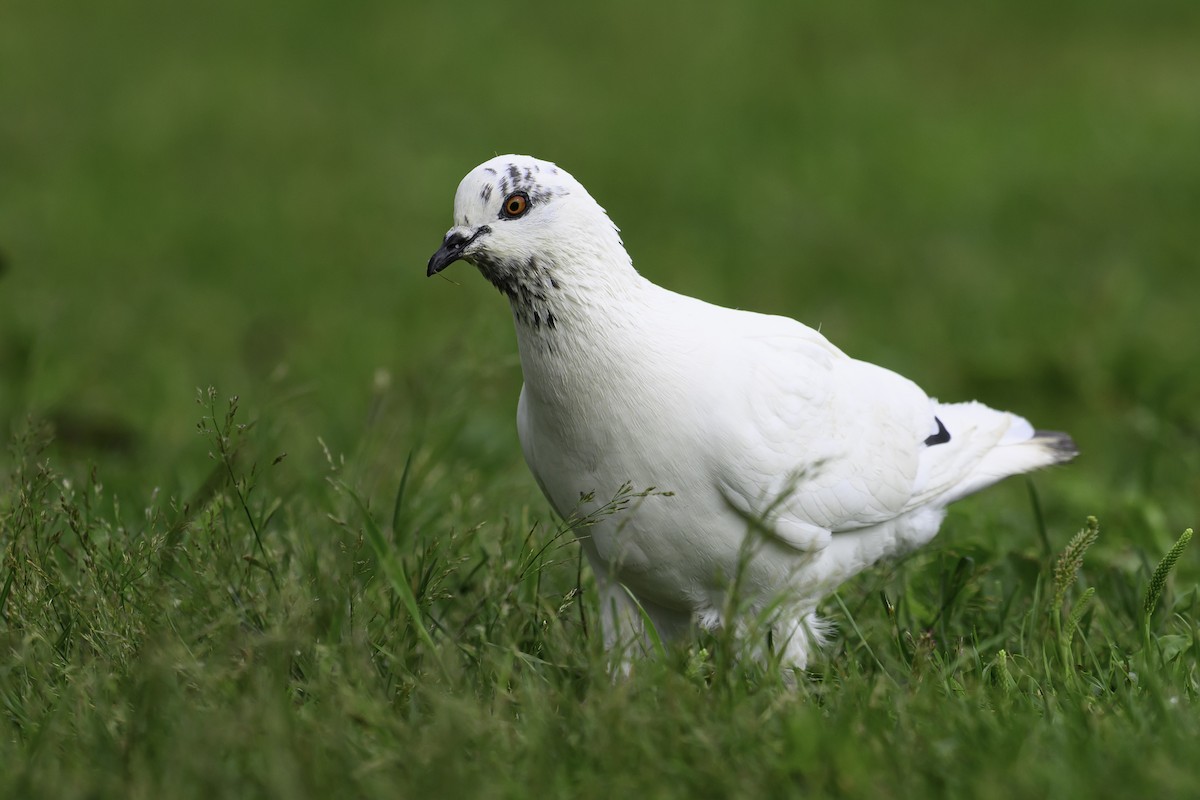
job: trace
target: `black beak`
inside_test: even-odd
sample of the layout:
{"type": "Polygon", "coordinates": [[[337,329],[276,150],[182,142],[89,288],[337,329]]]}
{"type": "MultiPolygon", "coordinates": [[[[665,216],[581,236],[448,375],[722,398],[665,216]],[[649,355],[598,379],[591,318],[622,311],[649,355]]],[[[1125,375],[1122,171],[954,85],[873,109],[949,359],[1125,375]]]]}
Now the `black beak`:
{"type": "Polygon", "coordinates": [[[469,238],[454,230],[447,235],[442,245],[428,261],[427,278],[437,274],[456,261],[462,259],[464,250],[481,235],[491,232],[489,226],[481,226],[469,238]]]}

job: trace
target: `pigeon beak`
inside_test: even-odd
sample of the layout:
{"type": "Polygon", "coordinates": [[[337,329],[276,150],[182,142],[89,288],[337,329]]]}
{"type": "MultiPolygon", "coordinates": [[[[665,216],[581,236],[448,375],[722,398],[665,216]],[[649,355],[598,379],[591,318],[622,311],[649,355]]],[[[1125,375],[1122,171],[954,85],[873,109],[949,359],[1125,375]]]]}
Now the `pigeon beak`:
{"type": "Polygon", "coordinates": [[[427,270],[427,278],[440,272],[454,262],[461,259],[464,239],[456,239],[448,235],[444,243],[429,260],[427,270]]]}
{"type": "Polygon", "coordinates": [[[453,228],[446,235],[442,245],[429,260],[427,270],[427,278],[440,272],[453,263],[464,258],[465,249],[482,235],[491,231],[487,226],[482,226],[468,236],[462,228],[453,228]]]}

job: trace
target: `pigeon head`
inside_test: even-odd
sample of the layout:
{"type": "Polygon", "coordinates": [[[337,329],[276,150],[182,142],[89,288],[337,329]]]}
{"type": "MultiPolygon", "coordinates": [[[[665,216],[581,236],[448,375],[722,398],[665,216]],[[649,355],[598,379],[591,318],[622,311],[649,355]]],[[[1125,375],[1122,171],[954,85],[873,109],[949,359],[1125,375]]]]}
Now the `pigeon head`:
{"type": "Polygon", "coordinates": [[[545,299],[545,293],[576,276],[632,269],[615,226],[578,180],[552,163],[523,155],[503,155],[482,163],[465,176],[457,190],[454,206],[454,223],[428,264],[427,274],[432,277],[459,259],[471,263],[515,303],[545,299]]]}

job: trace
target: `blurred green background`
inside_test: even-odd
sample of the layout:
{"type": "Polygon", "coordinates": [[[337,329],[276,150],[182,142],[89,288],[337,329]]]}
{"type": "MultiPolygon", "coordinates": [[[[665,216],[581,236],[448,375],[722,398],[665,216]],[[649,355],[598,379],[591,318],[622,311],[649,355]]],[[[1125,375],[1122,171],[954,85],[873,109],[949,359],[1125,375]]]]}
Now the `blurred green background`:
{"type": "Polygon", "coordinates": [[[0,434],[15,441],[0,460],[0,793],[19,797],[642,796],[1195,796],[1197,555],[1185,550],[1155,618],[1143,609],[1154,566],[1195,516],[1200,484],[1200,147],[1200,5],[1193,1],[717,3],[182,3],[0,0],[0,434]],[[612,683],[595,633],[595,601],[574,545],[552,546],[556,523],[521,460],[513,418],[521,379],[507,303],[464,263],[428,280],[424,266],[450,224],[455,186],[475,164],[504,152],[532,153],[569,169],[612,214],[639,269],[656,283],[718,303],[793,316],[821,329],[847,352],[900,371],[943,400],[977,398],[1075,436],[1083,453],[1073,465],[1002,485],[953,507],[940,539],[915,558],[862,575],[821,609],[839,627],[836,642],[792,689],[730,666],[721,639],[703,638],[612,683]],[[1089,513],[1104,530],[1076,581],[1055,559],[1089,513]],[[209,458],[231,394],[242,396],[237,422],[258,421],[216,464],[209,458]],[[30,424],[50,423],[55,443],[43,454],[30,424]],[[212,410],[193,403],[206,386],[219,387],[212,410]]]}
{"type": "MultiPolygon", "coordinates": [[[[520,379],[506,303],[465,264],[429,281],[423,267],[448,225],[456,182],[477,163],[501,152],[529,153],[558,162],[586,184],[620,226],[637,267],[657,283],[722,304],[790,315],[820,328],[849,353],[897,369],[945,400],[975,397],[1077,435],[1084,457],[1054,478],[1050,509],[1075,524],[1085,512],[1122,524],[1128,537],[1163,525],[1162,543],[1193,521],[1200,437],[1197,221],[1200,217],[1200,6],[1190,2],[798,3],[258,3],[40,2],[7,0],[0,12],[0,416],[11,433],[31,414],[56,424],[58,466],[81,472],[93,463],[134,502],[154,489],[186,497],[207,475],[206,444],[195,435],[195,388],[216,385],[270,424],[294,482],[320,474],[322,446],[380,471],[380,485],[393,487],[405,453],[424,442],[451,469],[479,468],[546,514],[521,463],[512,421],[520,379]]],[[[994,502],[1023,497],[1019,484],[994,502]]]]}

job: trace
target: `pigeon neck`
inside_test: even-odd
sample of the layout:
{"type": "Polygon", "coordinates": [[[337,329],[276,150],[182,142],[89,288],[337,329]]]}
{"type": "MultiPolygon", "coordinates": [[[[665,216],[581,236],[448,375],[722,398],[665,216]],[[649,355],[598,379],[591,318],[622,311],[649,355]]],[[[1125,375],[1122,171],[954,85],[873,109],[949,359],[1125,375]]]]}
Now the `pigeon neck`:
{"type": "Polygon", "coordinates": [[[509,300],[518,332],[538,332],[553,336],[557,332],[594,324],[591,318],[598,314],[610,317],[632,302],[644,290],[647,283],[634,269],[626,252],[614,235],[615,247],[591,247],[581,252],[558,252],[500,263],[486,260],[477,262],[480,272],[509,300]]]}
{"type": "Polygon", "coordinates": [[[547,265],[537,279],[518,285],[515,292],[506,291],[519,334],[523,328],[549,333],[562,332],[567,334],[610,321],[635,305],[647,282],[628,263],[616,269],[607,268],[604,272],[590,272],[547,265]]]}
{"type": "Polygon", "coordinates": [[[549,279],[532,290],[509,295],[514,319],[518,349],[527,392],[544,413],[558,419],[557,423],[569,427],[572,410],[564,399],[588,396],[598,377],[627,374],[630,360],[653,346],[656,310],[654,306],[657,287],[637,273],[628,262],[622,268],[607,264],[605,272],[548,268],[549,279]]]}

